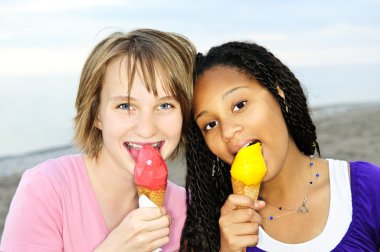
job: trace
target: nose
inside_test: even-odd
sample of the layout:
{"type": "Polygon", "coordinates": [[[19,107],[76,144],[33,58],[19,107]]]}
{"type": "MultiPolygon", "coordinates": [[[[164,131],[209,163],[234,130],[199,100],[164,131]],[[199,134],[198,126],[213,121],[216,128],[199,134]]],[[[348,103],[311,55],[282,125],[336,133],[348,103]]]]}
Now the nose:
{"type": "Polygon", "coordinates": [[[240,133],[242,130],[242,126],[239,124],[232,121],[228,122],[222,122],[221,128],[222,130],[222,137],[223,141],[227,143],[228,142],[238,133],[240,133]]]}
{"type": "Polygon", "coordinates": [[[156,122],[154,114],[149,112],[145,112],[140,114],[138,122],[135,126],[135,130],[136,134],[143,138],[147,139],[153,137],[157,132],[157,122],[156,122]]]}

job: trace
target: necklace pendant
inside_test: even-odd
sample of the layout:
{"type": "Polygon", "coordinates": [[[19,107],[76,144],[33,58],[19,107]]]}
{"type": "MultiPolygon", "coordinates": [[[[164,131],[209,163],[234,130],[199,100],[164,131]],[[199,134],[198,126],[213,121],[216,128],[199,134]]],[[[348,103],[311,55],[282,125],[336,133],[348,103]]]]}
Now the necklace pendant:
{"type": "Polygon", "coordinates": [[[306,197],[303,201],[302,205],[298,208],[297,212],[304,213],[310,212],[309,211],[306,204],[307,199],[306,197]]]}

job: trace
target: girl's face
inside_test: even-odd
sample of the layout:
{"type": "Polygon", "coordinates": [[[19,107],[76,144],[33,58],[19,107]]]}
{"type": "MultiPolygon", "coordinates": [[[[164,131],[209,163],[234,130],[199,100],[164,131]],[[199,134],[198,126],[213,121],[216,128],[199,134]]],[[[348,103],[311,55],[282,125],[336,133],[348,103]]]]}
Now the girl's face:
{"type": "Polygon", "coordinates": [[[228,164],[232,163],[235,156],[240,148],[255,140],[259,140],[262,144],[263,155],[268,168],[268,173],[266,177],[271,177],[270,173],[277,171],[282,167],[286,159],[290,139],[288,133],[287,129],[279,104],[268,90],[262,86],[259,82],[250,78],[246,75],[232,68],[221,66],[217,66],[206,71],[197,79],[194,91],[194,114],[197,124],[201,130],[205,140],[210,150],[228,164]]]}
{"type": "Polygon", "coordinates": [[[120,167],[125,168],[133,175],[134,164],[141,146],[146,145],[150,145],[156,148],[165,160],[172,154],[179,142],[181,136],[182,124],[182,117],[180,103],[170,94],[165,93],[160,78],[157,78],[156,88],[158,92],[157,96],[147,90],[143,79],[136,73],[131,89],[128,93],[128,81],[126,73],[126,69],[125,58],[119,57],[110,62],[107,67],[101,93],[101,100],[99,108],[99,113],[95,125],[102,131],[103,143],[100,155],[106,159],[108,163],[115,164],[120,167]],[[128,95],[131,97],[128,102],[128,95]]]}

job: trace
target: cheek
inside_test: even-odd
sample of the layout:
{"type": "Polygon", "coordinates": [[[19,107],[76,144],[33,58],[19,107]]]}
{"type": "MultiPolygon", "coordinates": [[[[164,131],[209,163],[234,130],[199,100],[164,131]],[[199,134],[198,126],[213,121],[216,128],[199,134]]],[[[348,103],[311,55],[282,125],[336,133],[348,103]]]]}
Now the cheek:
{"type": "Polygon", "coordinates": [[[164,117],[160,118],[159,124],[158,126],[160,127],[161,131],[165,133],[165,134],[174,138],[178,138],[179,139],[181,137],[183,121],[181,111],[177,111],[173,113],[164,117]]]}
{"type": "Polygon", "coordinates": [[[114,137],[118,137],[122,134],[123,134],[132,127],[133,127],[134,123],[134,118],[132,117],[112,115],[113,114],[108,114],[108,115],[101,117],[102,131],[103,136],[114,137]]]}
{"type": "Polygon", "coordinates": [[[208,147],[213,154],[217,156],[225,162],[229,164],[232,164],[234,157],[234,156],[229,153],[221,137],[216,137],[218,136],[213,137],[209,136],[205,137],[203,134],[203,136],[208,147]]]}

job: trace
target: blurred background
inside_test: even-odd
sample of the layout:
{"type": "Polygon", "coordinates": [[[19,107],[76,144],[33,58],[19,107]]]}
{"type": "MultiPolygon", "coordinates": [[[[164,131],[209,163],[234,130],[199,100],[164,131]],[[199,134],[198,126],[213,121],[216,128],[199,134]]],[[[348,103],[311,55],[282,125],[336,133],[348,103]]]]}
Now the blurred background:
{"type": "MultiPolygon", "coordinates": [[[[321,0],[317,1],[291,0],[278,1],[270,0],[196,0],[190,1],[174,0],[0,0],[0,238],[2,233],[5,216],[23,171],[47,159],[79,151],[72,146],[74,103],[81,69],[87,56],[97,42],[114,31],[128,31],[139,28],[151,28],[180,33],[191,39],[200,52],[205,52],[212,46],[233,40],[253,41],[266,47],[291,68],[302,84],[307,94],[313,117],[316,123],[319,141],[323,156],[346,160],[364,159],[380,165],[380,85],[378,75],[380,67],[380,0],[321,0]]],[[[169,164],[169,179],[180,185],[184,185],[185,165],[181,158],[169,164]]]]}
{"type": "Polygon", "coordinates": [[[114,31],[127,31],[138,28],[152,28],[180,33],[191,39],[201,52],[206,52],[211,46],[232,40],[250,40],[265,46],[291,68],[304,86],[308,94],[310,105],[314,107],[346,103],[357,103],[380,101],[380,87],[377,73],[380,68],[380,0],[366,0],[334,1],[329,0],[311,1],[296,0],[292,1],[218,0],[203,1],[159,0],[67,0],[63,1],[47,0],[0,0],[0,157],[12,156],[34,151],[64,146],[72,142],[73,130],[74,102],[81,68],[87,56],[96,43],[114,31]]]}

